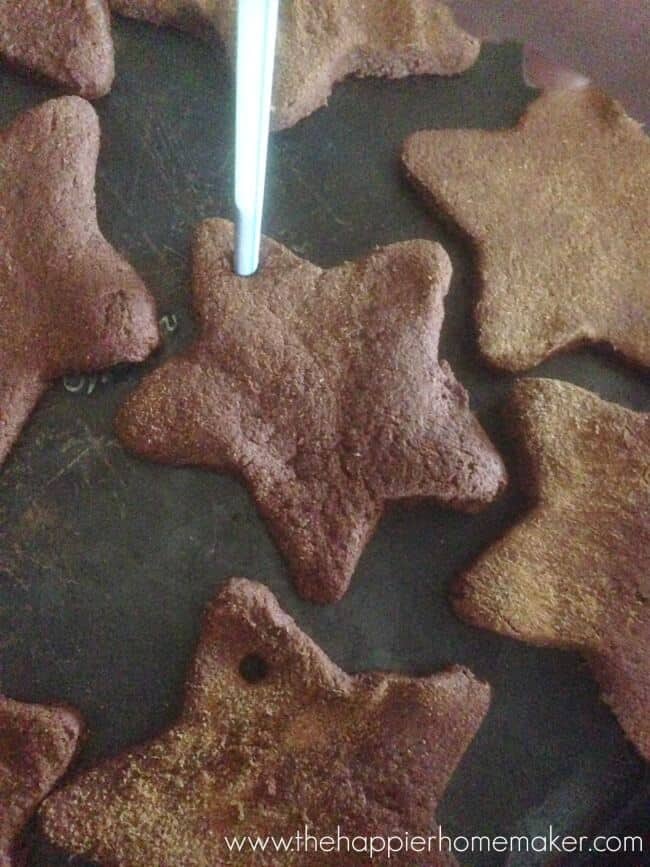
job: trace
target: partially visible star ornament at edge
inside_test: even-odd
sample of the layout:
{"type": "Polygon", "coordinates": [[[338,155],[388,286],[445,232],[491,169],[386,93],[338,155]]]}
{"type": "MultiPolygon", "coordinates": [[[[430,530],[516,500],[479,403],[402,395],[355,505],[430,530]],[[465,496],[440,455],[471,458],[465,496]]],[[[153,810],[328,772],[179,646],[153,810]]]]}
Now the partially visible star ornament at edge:
{"type": "Polygon", "coordinates": [[[344,595],[359,557],[389,501],[431,499],[452,508],[473,512],[490,503],[506,484],[504,464],[469,408],[468,396],[446,363],[438,361],[438,344],[452,265],[441,246],[425,241],[410,241],[377,250],[361,260],[324,271],[275,242],[264,240],[261,270],[253,278],[239,278],[232,271],[233,230],[230,223],[213,219],[200,225],[194,244],[194,302],[201,332],[191,348],[146,377],[118,414],[117,431],[124,445],[142,456],[178,466],[195,465],[241,475],[288,561],[300,594],[318,602],[333,602],[344,595]]]}
{"type": "MultiPolygon", "coordinates": [[[[362,867],[370,861],[367,851],[314,851],[314,846],[283,852],[228,849],[226,840],[247,835],[288,839],[305,830],[316,836],[344,834],[353,837],[421,835],[427,841],[435,835],[435,811],[452,773],[476,733],[489,707],[490,689],[458,666],[428,678],[376,673],[349,676],[332,663],[280,608],[268,589],[243,579],[234,579],[227,583],[208,611],[179,721],[156,740],[104,762],[49,798],[41,809],[41,826],[50,840],[64,850],[112,867],[149,867],[162,864],[182,867],[279,867],[280,863],[301,867],[362,867]]],[[[429,867],[457,864],[451,855],[436,848],[434,837],[431,849],[379,855],[372,864],[429,867]]]]}
{"type": "Polygon", "coordinates": [[[107,242],[98,228],[94,186],[100,136],[98,119],[91,105],[78,97],[62,97],[23,113],[0,137],[0,376],[0,464],[41,396],[52,380],[67,374],[89,372],[124,362],[143,361],[158,344],[159,336],[154,301],[140,278],[107,242]]]}
{"type": "Polygon", "coordinates": [[[523,520],[483,554],[453,588],[455,610],[469,622],[530,643],[578,650],[585,656],[601,686],[602,693],[630,739],[645,758],[650,760],[650,414],[637,413],[608,402],[575,386],[554,380],[521,380],[514,389],[507,413],[520,449],[522,481],[531,498],[530,510],[523,520]]]}
{"type": "Polygon", "coordinates": [[[607,344],[634,365],[650,366],[650,273],[648,269],[650,173],[650,143],[641,126],[626,115],[617,103],[593,88],[549,92],[535,100],[515,128],[501,131],[441,130],[415,133],[406,143],[402,157],[408,175],[434,211],[455,221],[476,247],[479,283],[476,316],[480,348],[485,358],[497,367],[517,372],[535,366],[554,353],[584,344],[607,344]]]}
{"type": "Polygon", "coordinates": [[[43,799],[66,772],[75,755],[83,726],[77,713],[68,708],[25,704],[0,696],[0,867],[20,867],[23,863],[24,848],[20,841],[20,835],[43,799]]]}
{"type": "MultiPolygon", "coordinates": [[[[448,7],[436,0],[376,0],[366,3],[357,3],[344,0],[281,0],[273,102],[272,123],[275,129],[290,127],[326,103],[335,84],[348,76],[378,76],[398,78],[413,74],[453,75],[465,71],[477,60],[480,44],[457,26],[448,7]]],[[[231,57],[235,52],[236,0],[111,0],[111,7],[119,13],[153,22],[181,27],[203,37],[217,35],[224,43],[231,57]]]]}
{"type": "Polygon", "coordinates": [[[106,0],[1,0],[0,5],[0,59],[11,65],[44,77],[70,91],[91,99],[103,96],[110,90],[114,75],[114,58],[110,14],[106,0]]]}

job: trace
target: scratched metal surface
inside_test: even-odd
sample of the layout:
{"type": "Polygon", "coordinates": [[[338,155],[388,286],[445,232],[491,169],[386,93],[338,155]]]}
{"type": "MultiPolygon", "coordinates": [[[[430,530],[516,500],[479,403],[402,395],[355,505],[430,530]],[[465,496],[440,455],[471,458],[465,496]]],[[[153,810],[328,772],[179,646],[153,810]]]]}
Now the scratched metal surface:
{"type": "MultiPolygon", "coordinates": [[[[144,370],[121,370],[72,394],[58,384],[43,401],[0,476],[0,687],[8,694],[27,701],[63,700],[81,709],[89,728],[80,766],[158,733],[178,712],[184,674],[196,640],[201,610],[225,578],[237,573],[267,582],[294,617],[348,671],[378,668],[424,673],[454,662],[466,664],[494,686],[490,715],[454,778],[438,814],[447,831],[466,834],[510,834],[543,831],[549,823],[563,832],[586,833],[623,826],[638,831],[648,808],[648,773],[628,746],[580,660],[572,654],[534,649],[463,626],[449,612],[444,593],[451,576],[511,522],[522,506],[516,490],[482,516],[462,517],[428,505],[388,515],[363,557],[347,597],[337,607],[319,608],[301,602],[244,489],[236,481],[200,471],[166,469],[132,459],[115,441],[110,430],[114,409],[144,370]]],[[[490,373],[476,357],[470,317],[472,270],[466,249],[434,223],[401,179],[396,156],[401,142],[409,132],[424,127],[510,125],[533,95],[519,83],[519,50],[507,46],[486,48],[475,70],[455,80],[425,79],[397,83],[351,82],[338,88],[329,108],[272,141],[267,232],[320,264],[331,265],[377,245],[412,237],[440,238],[452,255],[456,269],[443,336],[443,352],[471,393],[475,408],[508,455],[497,412],[511,379],[490,373]]],[[[188,309],[188,241],[193,225],[206,216],[231,214],[232,104],[228,69],[222,54],[181,35],[121,21],[116,27],[118,78],[113,94],[98,105],[104,133],[98,180],[99,219],[108,237],[127,254],[157,295],[161,314],[175,314],[179,328],[167,338],[165,352],[175,351],[192,337],[188,309]]],[[[568,379],[633,407],[650,409],[650,385],[607,355],[583,352],[548,363],[538,372],[568,379]]],[[[0,69],[0,121],[4,126],[23,109],[55,93],[0,69]]],[[[52,867],[69,863],[35,836],[31,867],[52,867]]],[[[476,856],[467,865],[495,865],[494,856],[476,856]]],[[[508,864],[525,866],[540,862],[513,856],[508,864]]]]}

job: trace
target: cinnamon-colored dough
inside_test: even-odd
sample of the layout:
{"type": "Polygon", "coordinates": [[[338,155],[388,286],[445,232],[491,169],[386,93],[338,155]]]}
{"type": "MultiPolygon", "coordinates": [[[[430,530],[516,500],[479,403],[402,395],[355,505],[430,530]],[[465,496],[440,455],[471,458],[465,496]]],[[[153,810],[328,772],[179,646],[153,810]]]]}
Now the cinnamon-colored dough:
{"type": "Polygon", "coordinates": [[[123,443],[139,455],[174,465],[196,465],[242,476],[291,568],[300,593],[319,602],[333,602],[345,594],[357,561],[389,501],[429,498],[453,508],[474,512],[491,502],[507,481],[502,461],[469,408],[468,396],[445,362],[438,362],[438,343],[451,271],[449,259],[440,246],[424,241],[412,241],[377,250],[360,261],[325,270],[299,258],[277,242],[264,241],[261,269],[253,278],[239,278],[232,271],[233,229],[227,221],[211,220],[200,225],[194,245],[194,301],[201,333],[192,347],[145,378],[118,415],[117,431],[123,443]]]}
{"type": "Polygon", "coordinates": [[[406,142],[403,158],[408,176],[434,210],[453,219],[475,245],[480,286],[476,315],[480,348],[487,361],[512,372],[531,368],[553,354],[579,345],[606,343],[635,365],[650,366],[650,225],[648,203],[650,196],[650,141],[639,124],[625,115],[621,107],[602,93],[591,89],[549,92],[534,101],[516,128],[504,131],[448,130],[418,132],[406,142]]]}
{"type": "MultiPolygon", "coordinates": [[[[437,0],[373,0],[369,2],[351,2],[347,0],[281,0],[273,105],[272,123],[275,129],[290,127],[326,103],[335,84],[350,75],[397,78],[412,74],[457,75],[472,66],[478,56],[480,44],[456,25],[448,8],[437,0]]],[[[235,51],[236,0],[111,0],[112,9],[125,15],[184,28],[204,38],[218,35],[232,57],[235,51]]]]}
{"type": "Polygon", "coordinates": [[[1,0],[0,5],[0,56],[5,62],[45,77],[69,91],[91,99],[103,96],[110,90],[114,75],[114,58],[110,16],[106,0],[1,0]]]}
{"type": "Polygon", "coordinates": [[[520,448],[522,479],[530,495],[531,507],[524,519],[484,553],[454,588],[454,605],[459,614],[470,622],[528,642],[579,650],[584,654],[600,684],[604,698],[618,718],[627,735],[646,759],[650,759],[650,414],[636,413],[605,401],[575,386],[551,380],[521,380],[515,387],[507,412],[520,448]]]}
{"type": "Polygon", "coordinates": [[[155,303],[140,278],[107,242],[98,228],[94,186],[100,136],[98,119],[91,105],[78,97],[62,97],[23,113],[0,137],[0,378],[0,464],[4,459],[32,410],[51,381],[66,374],[93,371],[123,362],[135,362],[145,359],[159,342],[155,303]]]}
{"type": "Polygon", "coordinates": [[[42,800],[65,773],[75,754],[83,726],[79,716],[70,708],[25,704],[0,696],[0,867],[20,867],[23,863],[23,849],[20,844],[20,835],[42,800]]]}
{"type": "MultiPolygon", "coordinates": [[[[419,834],[428,838],[435,830],[435,810],[449,779],[481,723],[489,705],[489,688],[460,667],[425,678],[373,673],[351,677],[336,667],[279,607],[271,593],[262,586],[239,578],[228,583],[210,608],[188,684],[184,708],[178,722],[158,739],[109,761],[83,775],[47,800],[41,812],[44,832],[59,847],[111,867],[223,867],[284,867],[367,867],[368,854],[296,852],[259,854],[246,849],[229,855],[224,839],[247,835],[289,837],[307,826],[313,835],[357,835],[419,834]]],[[[401,853],[390,860],[378,856],[372,864],[405,867],[440,867],[457,863],[453,858],[434,849],[431,854],[401,853]]]]}

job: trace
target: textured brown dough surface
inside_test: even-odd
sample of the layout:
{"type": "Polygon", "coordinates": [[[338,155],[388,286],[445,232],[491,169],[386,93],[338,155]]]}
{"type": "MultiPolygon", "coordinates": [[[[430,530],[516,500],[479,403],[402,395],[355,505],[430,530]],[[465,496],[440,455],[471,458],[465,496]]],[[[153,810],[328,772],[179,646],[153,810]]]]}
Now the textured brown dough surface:
{"type": "MultiPolygon", "coordinates": [[[[291,836],[308,825],[312,834],[336,834],[337,824],[349,834],[432,834],[436,807],[455,768],[481,724],[489,704],[489,687],[458,667],[432,677],[415,678],[393,674],[370,673],[352,677],[337,668],[280,608],[266,587],[243,579],[234,579],[227,583],[209,609],[187,688],[184,709],[178,723],[158,739],[93,769],[47,800],[41,811],[43,831],[58,846],[112,867],[149,867],[168,864],[177,867],[253,867],[332,867],[332,853],[229,854],[223,836],[263,835],[291,836]],[[241,674],[242,660],[256,659],[261,677],[252,683],[241,674]]],[[[448,855],[409,855],[373,863],[423,867],[456,864],[448,855]]],[[[368,857],[343,852],[335,856],[338,867],[368,864],[368,857]]]]}
{"type": "Polygon", "coordinates": [[[0,464],[3,460],[48,383],[65,374],[92,371],[123,362],[136,362],[145,359],[158,343],[158,329],[154,301],[138,276],[107,242],[98,228],[94,186],[100,135],[98,119],[90,104],[75,96],[47,102],[19,117],[0,137],[0,381],[0,464]]]}
{"type": "Polygon", "coordinates": [[[75,712],[67,708],[23,704],[0,696],[0,867],[20,867],[23,862],[19,837],[40,803],[66,771],[73,759],[82,730],[81,720],[75,712]]]}
{"type": "Polygon", "coordinates": [[[68,90],[91,99],[103,96],[110,90],[114,75],[114,59],[110,15],[106,0],[1,0],[0,5],[0,58],[12,65],[45,77],[68,90]]]}
{"type": "Polygon", "coordinates": [[[515,129],[502,131],[452,130],[418,132],[406,142],[403,158],[407,173],[429,204],[456,222],[475,244],[480,285],[476,316],[481,350],[488,362],[513,372],[531,368],[554,353],[582,344],[606,343],[634,365],[650,366],[650,226],[648,207],[650,192],[650,143],[641,126],[626,115],[618,104],[594,89],[550,92],[535,101],[515,129]]]}
{"type": "MultiPolygon", "coordinates": [[[[343,0],[281,0],[272,120],[275,129],[290,127],[326,103],[335,84],[350,75],[398,78],[413,74],[458,75],[473,65],[479,54],[480,44],[457,26],[449,9],[437,0],[376,0],[360,3],[343,0]]],[[[179,26],[203,37],[216,34],[224,43],[230,55],[234,56],[236,0],[111,0],[112,8],[123,14],[161,24],[179,26]]]]}
{"type": "Polygon", "coordinates": [[[531,509],[523,520],[477,560],[453,590],[455,609],[467,621],[531,643],[581,650],[601,685],[602,693],[630,739],[646,759],[650,759],[650,414],[639,414],[607,402],[575,386],[551,380],[528,380],[516,384],[509,409],[521,454],[522,477],[530,492],[531,509]]]}
{"type": "Polygon", "coordinates": [[[449,259],[441,247],[426,241],[412,241],[377,250],[360,261],[325,270],[299,258],[277,242],[264,240],[261,270],[252,278],[239,279],[232,271],[233,228],[230,223],[215,219],[199,226],[194,245],[194,303],[201,334],[187,353],[172,359],[144,380],[119,413],[116,430],[125,445],[142,456],[173,465],[197,465],[242,476],[291,568],[300,593],[321,603],[337,600],[345,593],[359,557],[389,500],[430,498],[456,509],[474,511],[492,502],[506,482],[502,461],[468,407],[468,396],[445,362],[438,362],[438,342],[451,271],[449,259]]]}

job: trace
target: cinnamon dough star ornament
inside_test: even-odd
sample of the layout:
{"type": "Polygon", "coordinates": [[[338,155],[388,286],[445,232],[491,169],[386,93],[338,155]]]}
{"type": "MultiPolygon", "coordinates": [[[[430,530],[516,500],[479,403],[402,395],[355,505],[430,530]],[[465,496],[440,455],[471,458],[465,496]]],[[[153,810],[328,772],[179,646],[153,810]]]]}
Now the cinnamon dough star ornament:
{"type": "MultiPolygon", "coordinates": [[[[165,864],[186,867],[247,867],[251,865],[311,867],[366,865],[369,854],[296,850],[283,853],[228,850],[226,840],[247,835],[289,838],[307,827],[311,835],[337,834],[337,825],[345,835],[432,835],[436,807],[456,766],[480,726],[489,704],[489,688],[460,667],[424,679],[377,672],[350,677],[333,664],[281,609],[266,587],[238,578],[225,585],[208,612],[179,721],[158,739],[109,761],[83,775],[47,800],[41,811],[43,829],[54,845],[111,867],[148,867],[165,864]]],[[[375,859],[373,863],[434,867],[456,863],[452,857],[436,852],[420,856],[411,852],[375,859]]]]}
{"type": "Polygon", "coordinates": [[[154,302],[140,278],[104,239],[97,224],[94,184],[100,134],[97,116],[90,104],[76,97],[66,97],[46,103],[24,114],[0,135],[0,368],[0,464],[6,456],[31,411],[51,381],[66,374],[92,371],[122,362],[134,362],[144,360],[158,343],[158,328],[154,302]]]}
{"type": "Polygon", "coordinates": [[[332,602],[344,595],[358,559],[381,516],[387,501],[430,498],[451,507],[472,512],[492,502],[506,482],[503,463],[468,407],[468,396],[445,362],[438,363],[438,342],[452,266],[441,246],[420,240],[380,249],[360,261],[324,271],[271,240],[264,241],[261,268],[253,278],[238,278],[232,271],[233,228],[227,221],[211,220],[200,225],[194,245],[194,302],[201,334],[188,352],[169,361],[142,382],[117,416],[117,431],[123,443],[139,455],[174,465],[197,465],[242,476],[292,569],[300,593],[317,602],[332,602]]]}
{"type": "Polygon", "coordinates": [[[70,91],[91,99],[103,96],[110,90],[114,75],[114,59],[110,15],[106,0],[1,0],[0,5],[0,58],[9,64],[38,74],[70,91]]]}
{"type": "Polygon", "coordinates": [[[476,246],[480,287],[476,315],[480,347],[487,361],[512,372],[531,368],[555,353],[582,344],[607,343],[634,365],[650,366],[650,275],[648,270],[650,171],[650,143],[641,126],[625,115],[621,107],[599,91],[588,89],[550,92],[535,100],[515,129],[502,131],[452,130],[417,132],[405,145],[403,158],[407,173],[427,202],[456,222],[476,246]]]}
{"type": "MultiPolygon", "coordinates": [[[[448,8],[436,0],[373,0],[364,4],[345,0],[281,0],[272,120],[275,130],[289,127],[327,103],[334,85],[348,76],[378,76],[398,78],[413,74],[451,75],[461,73],[473,65],[479,54],[480,44],[456,25],[448,8]]],[[[207,38],[217,34],[234,57],[236,0],[111,0],[112,9],[125,15],[150,21],[159,25],[173,25],[207,38]]]]}
{"type": "Polygon", "coordinates": [[[607,402],[575,386],[551,380],[522,380],[515,386],[509,411],[521,451],[522,476],[531,496],[531,509],[524,519],[486,552],[459,581],[453,594],[457,613],[470,622],[531,643],[579,650],[584,654],[600,684],[604,698],[618,718],[627,735],[647,760],[650,754],[650,414],[639,414],[607,402]]]}
{"type": "Polygon", "coordinates": [[[19,867],[24,863],[19,842],[20,835],[42,800],[65,773],[75,755],[82,728],[81,720],[75,712],[67,708],[23,704],[0,696],[0,867],[19,867]]]}

